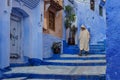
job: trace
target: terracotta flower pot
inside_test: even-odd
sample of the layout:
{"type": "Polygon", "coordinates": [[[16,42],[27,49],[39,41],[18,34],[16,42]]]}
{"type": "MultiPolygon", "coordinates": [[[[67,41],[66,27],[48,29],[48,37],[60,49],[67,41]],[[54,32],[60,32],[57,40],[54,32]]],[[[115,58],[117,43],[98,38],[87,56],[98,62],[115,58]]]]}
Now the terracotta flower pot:
{"type": "Polygon", "coordinates": [[[52,51],[56,54],[59,54],[61,50],[59,49],[61,48],[56,48],[52,51]]]}

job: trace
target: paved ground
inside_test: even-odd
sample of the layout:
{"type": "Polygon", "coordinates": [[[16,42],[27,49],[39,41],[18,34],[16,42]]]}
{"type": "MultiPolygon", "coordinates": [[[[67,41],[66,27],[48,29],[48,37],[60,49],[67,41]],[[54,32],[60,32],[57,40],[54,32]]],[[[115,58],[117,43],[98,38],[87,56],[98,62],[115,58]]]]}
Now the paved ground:
{"type": "Polygon", "coordinates": [[[61,58],[52,58],[44,60],[44,64],[43,62],[40,66],[23,66],[15,67],[11,67],[11,70],[4,73],[4,78],[1,80],[104,80],[106,79],[102,77],[105,77],[106,64],[105,55],[101,54],[103,55],[95,55],[81,56],[68,54],[64,54],[59,57],[61,58]]]}

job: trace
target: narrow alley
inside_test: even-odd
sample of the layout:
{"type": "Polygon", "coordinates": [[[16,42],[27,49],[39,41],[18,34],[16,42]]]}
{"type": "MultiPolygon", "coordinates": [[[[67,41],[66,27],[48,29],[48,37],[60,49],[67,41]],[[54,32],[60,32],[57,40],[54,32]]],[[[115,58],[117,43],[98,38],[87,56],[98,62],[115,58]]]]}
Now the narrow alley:
{"type": "Polygon", "coordinates": [[[119,64],[120,58],[120,37],[119,39],[120,33],[120,26],[119,28],[120,22],[120,16],[119,12],[120,6],[119,0],[0,0],[0,80],[120,80],[120,62],[119,64]]]}

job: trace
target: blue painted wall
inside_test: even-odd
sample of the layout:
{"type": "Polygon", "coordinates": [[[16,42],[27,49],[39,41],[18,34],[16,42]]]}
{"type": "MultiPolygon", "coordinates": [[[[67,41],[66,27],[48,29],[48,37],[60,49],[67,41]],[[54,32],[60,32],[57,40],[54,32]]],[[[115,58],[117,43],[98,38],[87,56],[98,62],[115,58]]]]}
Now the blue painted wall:
{"type": "Polygon", "coordinates": [[[55,42],[61,42],[62,44],[62,38],[59,38],[54,36],[50,34],[47,34],[43,33],[43,57],[46,58],[52,57],[53,53],[51,49],[51,47],[54,41],[55,42]]]}
{"type": "Polygon", "coordinates": [[[2,73],[0,69],[0,79],[2,77],[2,73]]]}
{"type": "Polygon", "coordinates": [[[120,80],[120,5],[119,0],[105,0],[107,1],[106,5],[107,11],[106,9],[107,13],[107,80],[120,80]]]}
{"type": "Polygon", "coordinates": [[[8,55],[10,48],[9,46],[8,46],[10,42],[9,31],[10,33],[10,27],[9,29],[10,23],[10,18],[9,20],[10,16],[11,10],[10,12],[11,7],[10,6],[8,7],[6,3],[8,1],[6,0],[1,0],[0,3],[0,68],[4,68],[4,67],[9,65],[9,56],[8,58],[9,54],[8,55]]]}
{"type": "MultiPolygon", "coordinates": [[[[25,56],[31,58],[35,58],[40,59],[44,58],[42,57],[43,53],[42,40],[43,40],[42,38],[42,34],[43,20],[40,19],[43,19],[44,15],[44,10],[43,12],[44,4],[44,0],[40,0],[40,3],[34,8],[32,8],[32,9],[24,5],[23,4],[23,3],[16,0],[10,0],[10,4],[8,7],[7,2],[7,0],[1,0],[0,3],[0,68],[4,68],[8,66],[9,66],[10,62],[10,57],[9,59],[10,55],[10,15],[12,11],[12,9],[13,7],[23,11],[28,15],[27,17],[23,17],[22,20],[22,39],[21,43],[22,47],[21,52],[23,57],[25,56]],[[42,17],[41,15],[42,13],[42,17]]],[[[32,5],[32,4],[33,3],[29,4],[32,5]]]]}
{"type": "Polygon", "coordinates": [[[93,12],[90,8],[90,1],[88,0],[83,0],[85,1],[81,0],[79,1],[81,2],[75,1],[75,5],[77,8],[77,17],[78,21],[77,19],[77,24],[79,28],[78,29],[78,34],[79,36],[80,27],[82,24],[86,25],[86,27],[90,30],[91,40],[91,44],[95,44],[99,41],[104,41],[102,40],[106,39],[106,13],[105,15],[106,11],[104,5],[103,8],[103,16],[100,16],[99,13],[99,9],[100,1],[102,0],[95,0],[95,9],[93,12]]]}

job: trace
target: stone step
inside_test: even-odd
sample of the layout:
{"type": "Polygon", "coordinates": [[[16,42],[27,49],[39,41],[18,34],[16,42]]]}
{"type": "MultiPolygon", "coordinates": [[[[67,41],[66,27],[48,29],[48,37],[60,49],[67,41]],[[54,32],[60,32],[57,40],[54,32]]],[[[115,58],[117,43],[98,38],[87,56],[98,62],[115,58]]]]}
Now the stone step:
{"type": "Polygon", "coordinates": [[[87,56],[79,56],[75,54],[71,55],[73,54],[62,54],[61,53],[60,58],[68,57],[66,58],[72,58],[70,57],[75,58],[85,58],[94,57],[92,58],[97,57],[106,57],[106,55],[104,54],[91,54],[87,56]]]}
{"type": "Polygon", "coordinates": [[[90,45],[90,50],[98,49],[101,50],[105,50],[105,47],[91,47],[90,45]]]}
{"type": "Polygon", "coordinates": [[[64,60],[62,61],[67,60],[105,60],[107,58],[105,57],[84,57],[80,56],[82,57],[54,57],[48,58],[44,58],[44,60],[64,60]]]}
{"type": "Polygon", "coordinates": [[[98,74],[94,75],[80,75],[76,74],[70,75],[65,75],[59,74],[61,75],[57,74],[26,74],[28,73],[24,74],[20,73],[21,74],[14,74],[10,76],[8,75],[6,75],[10,77],[4,78],[1,80],[107,80],[104,78],[106,78],[105,74],[101,75],[103,74],[96,75],[98,74]]]}
{"type": "Polygon", "coordinates": [[[45,75],[39,74],[31,74],[27,75],[21,74],[14,74],[14,76],[11,76],[7,78],[3,78],[2,80],[105,80],[106,76],[105,78],[105,75],[61,75],[47,74],[43,74],[45,75]],[[20,76],[23,75],[23,77],[20,76]]]}
{"type": "Polygon", "coordinates": [[[96,49],[102,49],[100,48],[105,49],[105,46],[103,45],[96,44],[98,45],[90,45],[90,48],[94,49],[98,48],[96,49]]]}
{"type": "Polygon", "coordinates": [[[96,43],[105,45],[105,41],[99,41],[96,43]]]}
{"type": "Polygon", "coordinates": [[[92,51],[90,52],[88,53],[90,54],[106,54],[106,51],[92,51]]]}
{"type": "Polygon", "coordinates": [[[46,60],[43,62],[55,62],[56,64],[56,62],[65,64],[66,63],[75,63],[77,64],[82,63],[86,63],[84,64],[89,63],[106,63],[106,60],[46,60]]]}
{"type": "Polygon", "coordinates": [[[67,49],[69,48],[65,49],[64,48],[63,53],[68,54],[78,54],[79,52],[79,48],[73,49],[67,49]]]}
{"type": "Polygon", "coordinates": [[[102,52],[106,50],[103,49],[90,49],[89,52],[102,52]]]}
{"type": "MultiPolygon", "coordinates": [[[[105,52],[105,47],[102,45],[91,45],[90,48],[90,53],[100,53],[98,54],[103,53],[104,50],[105,52]]],[[[72,47],[65,47],[63,51],[63,53],[72,54],[76,54],[80,52],[79,47],[74,47],[70,46],[72,47]]]]}
{"type": "Polygon", "coordinates": [[[79,53],[79,49],[78,51],[72,50],[73,51],[70,50],[68,51],[64,51],[64,54],[78,54],[79,53]]]}
{"type": "Polygon", "coordinates": [[[67,49],[76,49],[80,47],[77,46],[67,46],[63,48],[67,49]]]}
{"type": "Polygon", "coordinates": [[[50,64],[48,65],[56,65],[60,66],[58,65],[65,66],[63,65],[68,66],[93,66],[102,65],[106,65],[106,62],[105,55],[92,55],[94,54],[90,55],[86,55],[88,56],[82,55],[84,56],[79,56],[75,54],[71,55],[72,54],[63,54],[61,55],[57,58],[51,58],[44,60],[43,66],[44,65],[48,64],[46,65],[50,64]]]}
{"type": "MultiPolygon", "coordinates": [[[[16,64],[11,65],[11,70],[4,72],[3,77],[2,76],[1,80],[35,80],[33,79],[38,80],[105,80],[106,66],[105,54],[97,54],[85,56],[79,56],[75,54],[62,54],[57,57],[53,58],[49,58],[45,60],[39,65],[35,66],[27,65],[28,64],[20,65],[21,64],[14,66],[16,64]]],[[[58,54],[56,55],[58,56],[58,54]]]]}
{"type": "Polygon", "coordinates": [[[51,79],[56,80],[56,79],[59,80],[57,79],[62,80],[100,80],[98,79],[103,80],[105,79],[105,72],[106,66],[56,66],[50,65],[46,65],[44,66],[36,66],[20,67],[12,68],[12,70],[8,72],[5,72],[3,76],[2,80],[28,80],[33,79],[31,80],[35,79],[40,80],[40,79],[42,80],[46,79],[47,80],[51,79]]]}
{"type": "Polygon", "coordinates": [[[76,45],[68,45],[70,46],[65,46],[63,52],[63,53],[70,54],[78,54],[79,52],[79,47],[76,45]]]}
{"type": "Polygon", "coordinates": [[[87,63],[64,63],[60,62],[62,63],[58,62],[45,62],[40,64],[43,66],[44,65],[48,65],[61,66],[105,66],[106,64],[106,62],[99,62],[87,63]]]}

